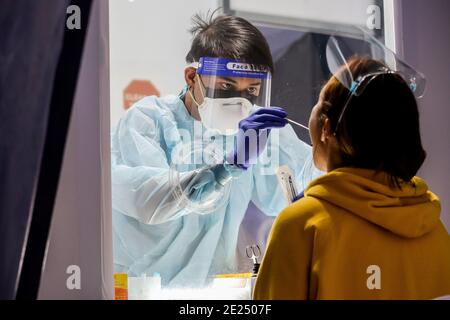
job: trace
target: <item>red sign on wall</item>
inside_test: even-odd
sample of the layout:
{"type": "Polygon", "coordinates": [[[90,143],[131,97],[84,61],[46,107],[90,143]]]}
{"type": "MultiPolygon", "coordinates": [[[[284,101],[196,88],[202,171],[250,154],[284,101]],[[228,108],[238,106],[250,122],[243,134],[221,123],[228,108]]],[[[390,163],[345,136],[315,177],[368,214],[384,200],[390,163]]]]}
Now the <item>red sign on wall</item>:
{"type": "Polygon", "coordinates": [[[134,80],[124,89],[124,106],[123,104],[125,110],[129,109],[133,104],[145,97],[150,96],[160,96],[160,93],[150,80],[134,80]]]}

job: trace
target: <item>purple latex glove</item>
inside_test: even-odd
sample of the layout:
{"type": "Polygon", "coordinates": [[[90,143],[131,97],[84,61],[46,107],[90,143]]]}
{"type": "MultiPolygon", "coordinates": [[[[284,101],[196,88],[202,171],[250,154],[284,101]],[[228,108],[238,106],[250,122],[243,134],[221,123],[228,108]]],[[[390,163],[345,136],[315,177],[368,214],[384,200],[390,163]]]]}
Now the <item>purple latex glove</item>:
{"type": "Polygon", "coordinates": [[[239,131],[236,137],[234,150],[232,154],[228,155],[226,159],[228,163],[236,165],[245,170],[249,168],[251,165],[256,163],[258,157],[262,154],[265,149],[270,132],[271,129],[285,127],[288,123],[286,119],[287,114],[281,107],[269,107],[267,108],[261,108],[239,123],[239,131]]]}

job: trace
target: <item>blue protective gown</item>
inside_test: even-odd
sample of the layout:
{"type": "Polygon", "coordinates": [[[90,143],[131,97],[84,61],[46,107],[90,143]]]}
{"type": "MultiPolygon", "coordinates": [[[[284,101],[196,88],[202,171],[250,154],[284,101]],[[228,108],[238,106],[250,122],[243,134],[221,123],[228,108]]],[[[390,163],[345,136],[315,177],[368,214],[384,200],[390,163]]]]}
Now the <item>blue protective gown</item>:
{"type": "Polygon", "coordinates": [[[311,153],[311,147],[298,139],[291,126],[279,130],[279,140],[272,142],[273,130],[269,141],[272,147],[279,148],[279,163],[262,168],[257,163],[246,171],[227,165],[219,165],[205,171],[206,165],[187,167],[179,175],[180,183],[190,199],[202,203],[203,198],[216,194],[224,204],[206,212],[194,212],[185,207],[173,195],[174,186],[170,177],[172,151],[181,143],[181,135],[189,131],[194,139],[204,139],[194,133],[194,125],[202,124],[190,116],[180,96],[169,96],[161,98],[148,97],[138,102],[126,113],[112,132],[112,183],[114,260],[115,272],[125,272],[132,276],[160,274],[164,286],[202,286],[211,275],[236,272],[235,255],[239,228],[251,200],[265,215],[276,216],[287,204],[274,172],[279,165],[287,165],[294,171],[302,189],[304,165],[311,153]]]}

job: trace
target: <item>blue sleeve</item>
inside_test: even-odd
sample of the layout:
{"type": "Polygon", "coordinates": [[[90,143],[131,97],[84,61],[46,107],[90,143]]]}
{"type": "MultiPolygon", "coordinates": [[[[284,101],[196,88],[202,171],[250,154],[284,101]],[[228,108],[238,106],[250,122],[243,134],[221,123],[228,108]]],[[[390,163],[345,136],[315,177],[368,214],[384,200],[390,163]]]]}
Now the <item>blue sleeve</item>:
{"type": "Polygon", "coordinates": [[[189,200],[200,202],[207,198],[212,192],[219,193],[223,192],[225,186],[231,178],[231,174],[226,165],[217,165],[191,171],[177,173],[180,183],[174,183],[173,177],[165,148],[164,135],[168,134],[173,138],[178,132],[175,123],[159,116],[157,112],[151,115],[136,106],[127,112],[113,131],[112,136],[112,190],[113,208],[125,215],[132,217],[145,224],[159,224],[176,219],[188,213],[182,201],[177,195],[181,191],[189,200]]]}

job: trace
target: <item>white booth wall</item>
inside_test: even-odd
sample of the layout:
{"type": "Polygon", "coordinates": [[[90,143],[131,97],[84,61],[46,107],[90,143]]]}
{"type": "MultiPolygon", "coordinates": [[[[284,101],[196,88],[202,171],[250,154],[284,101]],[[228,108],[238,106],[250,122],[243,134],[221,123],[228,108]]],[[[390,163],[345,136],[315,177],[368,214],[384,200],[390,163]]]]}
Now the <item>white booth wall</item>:
{"type": "MultiPolygon", "coordinates": [[[[48,245],[38,298],[43,300],[52,299],[72,300],[85,299],[113,299],[112,233],[111,212],[109,130],[110,132],[109,98],[108,0],[94,0],[92,8],[75,97],[60,179],[55,204],[48,245]],[[75,287],[77,279],[70,276],[78,277],[81,287],[75,287]],[[76,275],[71,266],[79,268],[76,275]]],[[[82,11],[81,18],[85,18],[82,11]]]]}

